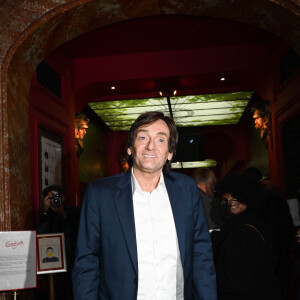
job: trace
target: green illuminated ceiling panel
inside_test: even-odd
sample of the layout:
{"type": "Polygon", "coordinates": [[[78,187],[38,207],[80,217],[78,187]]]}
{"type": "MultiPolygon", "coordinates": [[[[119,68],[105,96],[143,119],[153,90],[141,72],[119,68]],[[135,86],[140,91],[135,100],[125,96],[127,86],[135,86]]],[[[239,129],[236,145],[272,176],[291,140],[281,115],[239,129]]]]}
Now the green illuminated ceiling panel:
{"type": "MultiPolygon", "coordinates": [[[[212,125],[220,125],[237,124],[241,117],[253,93],[254,92],[235,92],[231,93],[209,94],[188,96],[170,97],[171,106],[175,122],[178,127],[186,127],[212,125]]],[[[166,115],[170,115],[167,98],[163,97],[155,98],[128,100],[124,100],[100,102],[93,102],[88,104],[110,128],[115,131],[128,130],[133,122],[141,113],[149,111],[162,111],[166,115]]]]}
{"type": "Polygon", "coordinates": [[[200,161],[182,162],[175,162],[171,163],[171,168],[173,169],[190,168],[209,167],[214,167],[217,165],[217,161],[216,161],[212,159],[207,159],[204,161],[200,161]]]}

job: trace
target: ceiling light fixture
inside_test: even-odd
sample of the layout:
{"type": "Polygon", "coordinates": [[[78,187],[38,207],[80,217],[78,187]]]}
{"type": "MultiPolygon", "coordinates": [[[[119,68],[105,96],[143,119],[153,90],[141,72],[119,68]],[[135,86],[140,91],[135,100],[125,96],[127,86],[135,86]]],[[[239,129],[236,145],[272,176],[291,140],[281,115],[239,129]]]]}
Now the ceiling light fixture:
{"type": "Polygon", "coordinates": [[[172,83],[170,84],[163,84],[161,87],[161,88],[158,93],[159,93],[160,96],[165,96],[163,97],[171,96],[175,96],[177,94],[177,90],[175,89],[174,88],[172,83]]]}
{"type": "Polygon", "coordinates": [[[115,90],[117,88],[115,86],[111,86],[111,90],[115,90]]]}
{"type": "Polygon", "coordinates": [[[211,126],[216,125],[223,125],[238,124],[247,105],[252,96],[253,91],[239,91],[237,92],[212,94],[189,95],[181,96],[167,96],[159,97],[158,92],[157,93],[158,98],[132,99],[94,102],[90,102],[89,105],[94,111],[107,125],[112,131],[120,131],[129,130],[132,123],[140,114],[144,112],[146,107],[148,111],[161,111],[170,116],[171,110],[177,127],[211,126]]]}
{"type": "Polygon", "coordinates": [[[221,81],[225,81],[225,77],[221,77],[220,81],[221,79],[221,81]]]}
{"type": "Polygon", "coordinates": [[[182,162],[175,162],[171,163],[171,169],[192,168],[207,167],[213,167],[217,166],[217,161],[216,161],[212,159],[207,159],[204,161],[200,161],[182,162]]]}

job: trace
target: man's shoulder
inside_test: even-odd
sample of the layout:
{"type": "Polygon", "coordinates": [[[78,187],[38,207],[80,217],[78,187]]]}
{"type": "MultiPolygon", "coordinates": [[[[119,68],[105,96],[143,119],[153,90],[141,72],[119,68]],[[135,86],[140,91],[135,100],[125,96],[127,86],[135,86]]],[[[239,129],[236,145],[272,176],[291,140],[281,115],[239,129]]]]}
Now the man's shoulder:
{"type": "Polygon", "coordinates": [[[193,188],[191,187],[196,186],[196,184],[195,180],[191,177],[185,174],[184,174],[177,172],[171,171],[165,174],[164,175],[164,176],[166,184],[176,185],[178,187],[185,189],[188,187],[193,188]]]}
{"type": "Polygon", "coordinates": [[[124,172],[126,173],[122,173],[111,176],[98,179],[93,181],[89,183],[89,186],[92,188],[107,188],[109,189],[114,188],[118,185],[123,183],[125,184],[130,182],[130,173],[128,172],[124,172]]]}
{"type": "Polygon", "coordinates": [[[187,182],[194,183],[194,179],[191,177],[185,174],[177,172],[171,171],[169,172],[164,174],[164,177],[170,180],[177,181],[182,181],[187,182]]]}
{"type": "Polygon", "coordinates": [[[43,259],[43,263],[50,262],[57,262],[60,260],[56,257],[55,256],[51,257],[47,257],[43,259]]]}
{"type": "Polygon", "coordinates": [[[199,193],[202,200],[203,201],[207,201],[205,202],[211,203],[213,201],[213,197],[207,195],[204,191],[199,188],[199,193]]]}

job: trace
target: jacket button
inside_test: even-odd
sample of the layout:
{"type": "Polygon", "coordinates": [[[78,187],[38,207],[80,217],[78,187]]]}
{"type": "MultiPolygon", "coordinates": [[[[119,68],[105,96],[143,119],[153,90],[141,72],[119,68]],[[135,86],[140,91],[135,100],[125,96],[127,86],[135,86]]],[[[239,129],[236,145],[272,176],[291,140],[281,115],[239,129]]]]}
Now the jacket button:
{"type": "Polygon", "coordinates": [[[138,282],[137,278],[135,278],[134,277],[133,282],[137,284],[138,282]]]}

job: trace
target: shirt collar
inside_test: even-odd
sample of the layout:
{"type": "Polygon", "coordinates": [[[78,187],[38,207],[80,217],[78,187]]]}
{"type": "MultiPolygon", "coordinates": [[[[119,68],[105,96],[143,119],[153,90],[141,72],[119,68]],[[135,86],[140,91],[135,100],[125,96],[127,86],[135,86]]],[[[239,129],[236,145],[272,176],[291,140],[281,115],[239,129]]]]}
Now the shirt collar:
{"type": "MultiPolygon", "coordinates": [[[[131,176],[132,190],[132,194],[133,194],[137,191],[142,191],[142,190],[134,175],[133,170],[133,166],[131,169],[131,176]]],[[[156,190],[166,190],[165,182],[164,179],[163,172],[161,172],[161,174],[159,182],[157,188],[156,186],[156,190]]]]}

